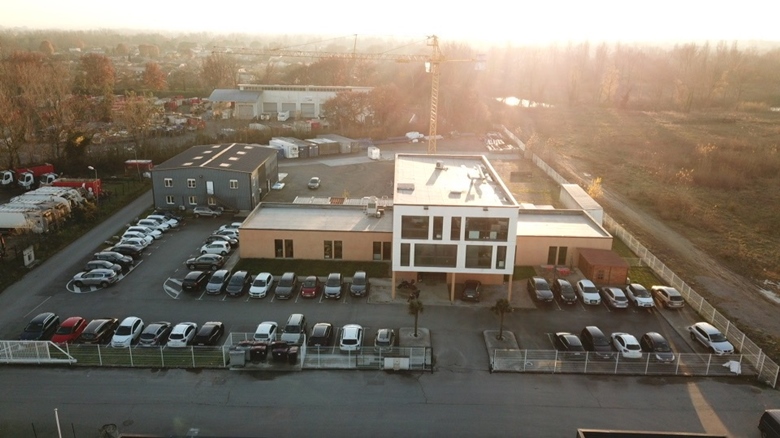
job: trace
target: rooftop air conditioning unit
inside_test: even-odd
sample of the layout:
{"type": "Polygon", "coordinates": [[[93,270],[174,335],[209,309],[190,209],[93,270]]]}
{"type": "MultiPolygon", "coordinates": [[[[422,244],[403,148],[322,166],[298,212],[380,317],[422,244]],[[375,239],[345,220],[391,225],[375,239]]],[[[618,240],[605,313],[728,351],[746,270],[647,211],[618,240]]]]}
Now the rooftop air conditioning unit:
{"type": "Polygon", "coordinates": [[[439,160],[437,161],[436,162],[435,169],[438,170],[443,170],[445,169],[443,161],[439,160]]]}

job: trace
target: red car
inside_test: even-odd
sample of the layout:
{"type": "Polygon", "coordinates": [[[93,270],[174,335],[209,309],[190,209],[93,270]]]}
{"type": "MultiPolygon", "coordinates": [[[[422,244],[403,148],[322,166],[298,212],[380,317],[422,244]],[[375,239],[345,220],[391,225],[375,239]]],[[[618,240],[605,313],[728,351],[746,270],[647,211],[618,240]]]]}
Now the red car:
{"type": "Polygon", "coordinates": [[[83,317],[76,316],[67,318],[59,327],[50,341],[61,344],[71,343],[75,341],[84,330],[88,322],[83,317]]]}
{"type": "Polygon", "coordinates": [[[301,297],[308,298],[315,298],[321,289],[322,285],[318,277],[314,276],[308,276],[302,284],[300,293],[301,297]]]}

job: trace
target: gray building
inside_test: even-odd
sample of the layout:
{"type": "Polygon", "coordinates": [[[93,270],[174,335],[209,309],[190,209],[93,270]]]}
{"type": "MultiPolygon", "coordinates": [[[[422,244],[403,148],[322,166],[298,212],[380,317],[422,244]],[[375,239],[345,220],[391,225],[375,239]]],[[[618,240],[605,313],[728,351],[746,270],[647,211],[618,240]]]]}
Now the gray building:
{"type": "Polygon", "coordinates": [[[267,146],[235,143],[201,146],[195,146],[155,167],[152,172],[154,204],[156,208],[184,210],[190,210],[196,206],[217,206],[232,210],[244,210],[251,211],[271,189],[279,178],[278,174],[277,151],[267,146]]]}

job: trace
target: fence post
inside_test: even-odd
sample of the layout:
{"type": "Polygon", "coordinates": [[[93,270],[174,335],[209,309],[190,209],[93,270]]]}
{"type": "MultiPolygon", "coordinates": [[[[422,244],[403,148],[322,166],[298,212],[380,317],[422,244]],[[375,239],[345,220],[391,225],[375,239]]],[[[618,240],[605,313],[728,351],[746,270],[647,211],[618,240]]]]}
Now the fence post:
{"type": "Polygon", "coordinates": [[[527,349],[526,349],[524,350],[523,351],[523,369],[524,373],[526,371],[527,361],[527,349]]]}
{"type": "Polygon", "coordinates": [[[164,359],[163,348],[162,346],[159,347],[161,358],[161,367],[165,367],[164,363],[164,359]]]}
{"type": "Polygon", "coordinates": [[[678,375],[679,373],[679,367],[682,356],[682,353],[679,353],[677,359],[675,369],[675,375],[678,375]]]}
{"type": "Polygon", "coordinates": [[[620,353],[618,352],[615,357],[616,358],[615,363],[615,367],[614,374],[618,374],[617,373],[619,362],[620,353]]]}
{"type": "Polygon", "coordinates": [[[651,354],[648,353],[647,356],[646,365],[644,374],[647,375],[648,370],[649,366],[650,358],[651,354]]]}
{"type": "Polygon", "coordinates": [[[707,367],[705,374],[705,375],[709,375],[709,371],[712,358],[712,354],[710,354],[709,357],[707,367]]]}
{"type": "Polygon", "coordinates": [[[98,352],[99,359],[99,363],[102,367],[103,363],[102,360],[102,356],[100,346],[100,344],[96,344],[96,345],[98,352]]]}
{"type": "Polygon", "coordinates": [[[558,363],[558,357],[559,353],[558,350],[555,350],[555,357],[553,371],[553,373],[554,375],[557,369],[558,363]]]}
{"type": "Polygon", "coordinates": [[[134,367],[134,365],[132,353],[132,345],[131,345],[127,347],[129,348],[128,349],[130,360],[130,366],[133,367],[134,367]]]}
{"type": "Polygon", "coordinates": [[[194,348],[195,347],[191,346],[191,351],[192,365],[194,369],[196,366],[195,361],[194,348]]]}
{"type": "Polygon", "coordinates": [[[727,320],[727,324],[726,326],[725,333],[724,333],[727,338],[728,336],[728,335],[730,327],[730,320],[727,320]]]}
{"type": "Polygon", "coordinates": [[[742,336],[740,343],[739,351],[743,351],[744,341],[746,336],[744,332],[743,331],[742,336]]]}
{"type": "Polygon", "coordinates": [[[589,352],[586,351],[585,361],[584,368],[584,373],[587,374],[587,371],[589,359],[589,352]]]}

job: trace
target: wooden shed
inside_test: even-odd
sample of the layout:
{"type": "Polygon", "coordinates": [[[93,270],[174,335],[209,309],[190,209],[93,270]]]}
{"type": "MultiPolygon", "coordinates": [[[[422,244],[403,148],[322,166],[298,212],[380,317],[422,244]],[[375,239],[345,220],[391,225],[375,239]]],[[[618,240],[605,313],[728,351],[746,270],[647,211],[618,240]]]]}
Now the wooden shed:
{"type": "Polygon", "coordinates": [[[616,253],[611,250],[583,248],[578,248],[579,254],[578,267],[585,277],[591,280],[597,285],[625,285],[628,277],[629,265],[625,260],[616,253]]]}

